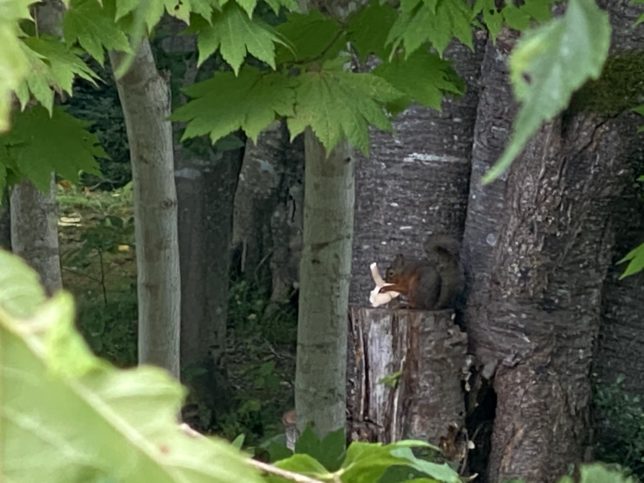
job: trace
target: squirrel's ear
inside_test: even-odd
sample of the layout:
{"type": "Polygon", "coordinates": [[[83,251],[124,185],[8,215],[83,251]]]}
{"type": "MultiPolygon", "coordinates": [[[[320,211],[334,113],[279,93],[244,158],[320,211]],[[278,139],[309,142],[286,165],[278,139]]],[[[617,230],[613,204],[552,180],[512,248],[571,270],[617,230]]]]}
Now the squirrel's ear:
{"type": "Polygon", "coordinates": [[[394,259],[394,260],[393,264],[402,262],[404,261],[404,257],[403,254],[397,254],[394,259]]]}

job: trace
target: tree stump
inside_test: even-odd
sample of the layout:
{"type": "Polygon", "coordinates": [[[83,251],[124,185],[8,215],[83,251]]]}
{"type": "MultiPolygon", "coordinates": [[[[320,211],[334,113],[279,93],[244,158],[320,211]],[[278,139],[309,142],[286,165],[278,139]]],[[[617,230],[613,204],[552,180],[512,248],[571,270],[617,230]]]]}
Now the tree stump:
{"type": "MultiPolygon", "coordinates": [[[[348,388],[349,433],[352,439],[387,442],[403,439],[420,439],[443,447],[444,451],[455,446],[455,440],[464,424],[465,412],[462,386],[463,372],[466,365],[467,337],[453,321],[454,315],[452,310],[434,311],[351,308],[350,325],[348,388]]],[[[457,455],[446,455],[452,459],[462,459],[457,455]]]]}

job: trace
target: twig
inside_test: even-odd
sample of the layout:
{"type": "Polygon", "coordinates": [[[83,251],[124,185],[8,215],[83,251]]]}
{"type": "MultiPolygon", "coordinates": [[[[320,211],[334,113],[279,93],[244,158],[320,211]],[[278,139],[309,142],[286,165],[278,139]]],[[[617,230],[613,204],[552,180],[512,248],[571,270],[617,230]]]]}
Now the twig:
{"type": "MultiPolygon", "coordinates": [[[[276,475],[298,483],[325,483],[320,480],[315,479],[296,473],[276,467],[267,463],[266,463],[249,458],[246,461],[252,466],[262,471],[276,475]]],[[[202,438],[205,436],[184,423],[179,424],[181,430],[189,436],[195,438],[202,438]]]]}
{"type": "Polygon", "coordinates": [[[248,459],[249,464],[262,471],[276,475],[298,483],[324,483],[320,480],[314,479],[303,475],[285,470],[263,462],[252,459],[248,459]]]}

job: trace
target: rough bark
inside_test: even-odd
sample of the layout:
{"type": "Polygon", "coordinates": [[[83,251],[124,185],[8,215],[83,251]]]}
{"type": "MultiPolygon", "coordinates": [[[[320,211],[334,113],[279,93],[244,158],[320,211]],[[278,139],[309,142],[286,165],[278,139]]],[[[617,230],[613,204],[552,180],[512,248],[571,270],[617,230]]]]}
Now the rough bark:
{"type": "Polygon", "coordinates": [[[0,200],[0,248],[7,250],[11,250],[11,220],[9,202],[9,198],[8,194],[3,194],[0,200]]]}
{"type": "MultiPolygon", "coordinates": [[[[422,311],[355,308],[351,311],[350,324],[353,358],[355,362],[355,377],[349,397],[353,413],[349,415],[351,439],[390,442],[402,439],[419,439],[438,444],[449,440],[454,428],[459,429],[464,426],[465,412],[461,381],[466,363],[467,337],[454,323],[454,314],[451,310],[431,312],[422,311]]],[[[462,454],[451,455],[461,460],[462,454]]]]}
{"type": "Polygon", "coordinates": [[[233,245],[240,253],[240,266],[241,272],[254,276],[270,251],[270,229],[269,224],[273,209],[276,203],[277,190],[280,180],[280,170],[284,153],[285,143],[285,133],[281,124],[276,122],[260,134],[256,144],[251,139],[247,140],[240,176],[240,181],[235,196],[234,209],[233,245]]]}
{"type": "Polygon", "coordinates": [[[507,176],[486,187],[479,186],[480,175],[495,159],[506,135],[512,109],[504,66],[507,49],[513,43],[506,37],[497,43],[498,50],[489,45],[483,73],[484,91],[478,113],[470,196],[465,238],[466,253],[470,271],[470,289],[466,317],[468,333],[480,362],[489,368],[499,362],[494,381],[497,402],[488,475],[493,482],[519,477],[531,481],[552,481],[565,472],[568,465],[584,460],[588,439],[588,414],[590,399],[589,375],[593,344],[599,328],[602,285],[609,265],[613,239],[613,228],[610,218],[616,202],[631,179],[628,152],[634,139],[635,127],[632,116],[623,112],[607,114],[584,110],[568,110],[564,115],[543,127],[515,162],[507,176]]]}
{"type": "MultiPolygon", "coordinates": [[[[56,187],[54,174],[52,172],[50,185],[45,192],[40,192],[28,179],[13,186],[10,197],[10,219],[11,245],[13,252],[22,257],[38,272],[47,291],[51,293],[62,287],[62,275],[60,261],[57,221],[56,187]]],[[[39,33],[54,36],[62,36],[62,18],[64,10],[63,4],[58,0],[47,0],[38,5],[35,12],[35,19],[39,33]]]]}
{"type": "MultiPolygon", "coordinates": [[[[644,316],[644,273],[618,280],[626,265],[614,265],[630,250],[644,241],[644,189],[642,184],[633,181],[629,185],[613,211],[611,218],[615,233],[615,243],[608,275],[604,283],[602,301],[601,326],[594,359],[593,369],[599,391],[606,390],[606,384],[613,384],[619,376],[623,377],[621,388],[628,396],[641,398],[644,393],[644,357],[644,332],[641,327],[644,316]]],[[[613,49],[605,71],[614,71],[611,77],[604,75],[603,87],[613,94],[624,95],[614,87],[626,85],[637,77],[631,94],[639,95],[642,90],[642,80],[644,36],[640,30],[632,29],[632,23],[638,14],[634,5],[623,2],[611,2],[613,33],[613,49]]],[[[616,427],[609,414],[596,411],[593,418],[598,424],[596,428],[600,447],[616,454],[622,454],[632,443],[633,427],[616,427]]],[[[631,180],[644,173],[644,136],[641,132],[633,144],[633,151],[629,153],[631,180]]],[[[632,99],[629,95],[618,101],[611,95],[596,96],[593,92],[588,92],[593,96],[608,101],[613,109],[625,101],[632,104],[632,99]]],[[[644,470],[644,462],[640,461],[631,468],[641,475],[644,470]]],[[[589,91],[599,86],[601,82],[591,84],[589,91]]],[[[634,461],[638,458],[633,454],[630,461],[634,461]]],[[[595,457],[607,456],[603,454],[595,457]]]]}
{"type": "MultiPolygon", "coordinates": [[[[180,327],[180,278],[177,221],[177,203],[174,179],[172,125],[167,119],[170,114],[170,94],[166,82],[158,73],[149,43],[146,38],[140,45],[135,58],[128,72],[116,81],[125,119],[131,156],[134,192],[139,324],[139,361],[164,367],[177,377],[179,376],[180,327]]],[[[119,54],[111,53],[110,58],[115,68],[122,58],[119,54]]]]}
{"type": "Polygon", "coordinates": [[[351,271],[351,249],[353,229],[354,197],[354,164],[346,144],[342,143],[327,155],[323,147],[309,128],[305,133],[305,180],[303,248],[300,270],[300,280],[295,395],[298,428],[302,430],[309,423],[313,423],[315,430],[322,435],[345,427],[346,390],[347,318],[348,296],[351,271]]]}
{"type": "Polygon", "coordinates": [[[56,188],[53,173],[49,188],[46,192],[40,192],[30,181],[23,181],[13,186],[10,199],[11,227],[11,246],[14,253],[24,258],[39,275],[48,293],[52,293],[62,288],[62,277],[60,261],[57,222],[56,188]]]}
{"type": "Polygon", "coordinates": [[[358,157],[356,176],[356,215],[350,300],[353,305],[366,305],[373,285],[368,265],[374,261],[382,261],[382,269],[398,252],[414,258],[423,256],[423,242],[430,233],[447,233],[460,240],[462,236],[467,202],[472,138],[478,98],[478,78],[483,49],[479,46],[474,53],[460,44],[453,44],[446,53],[467,85],[466,94],[460,98],[444,97],[441,111],[415,106],[408,109],[398,116],[393,124],[394,134],[377,131],[372,132],[369,159],[358,157]]]}

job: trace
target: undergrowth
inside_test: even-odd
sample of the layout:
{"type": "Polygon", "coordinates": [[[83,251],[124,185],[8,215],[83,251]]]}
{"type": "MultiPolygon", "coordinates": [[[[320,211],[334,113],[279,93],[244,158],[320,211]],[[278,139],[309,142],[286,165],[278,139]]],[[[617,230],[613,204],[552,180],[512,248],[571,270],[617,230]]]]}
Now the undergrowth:
{"type": "Polygon", "coordinates": [[[644,482],[644,405],[640,396],[632,395],[624,390],[624,376],[620,376],[612,383],[606,383],[602,381],[595,381],[594,388],[593,402],[595,409],[595,424],[598,435],[595,447],[595,455],[597,459],[608,463],[615,463],[630,469],[640,480],[644,482]]]}
{"type": "MultiPolygon", "coordinates": [[[[189,396],[191,420],[199,430],[219,434],[231,440],[241,433],[246,434],[246,444],[255,444],[282,431],[281,414],[293,406],[292,389],[295,361],[296,309],[290,304],[278,305],[270,304],[268,286],[236,276],[230,283],[227,348],[221,368],[203,367],[184,368],[182,379],[190,386],[201,387],[189,396]]],[[[137,357],[137,322],[136,271],[131,184],[112,191],[96,191],[60,184],[58,195],[60,217],[59,222],[64,284],[74,294],[78,309],[77,326],[95,353],[120,367],[135,366],[137,357]]]]}

